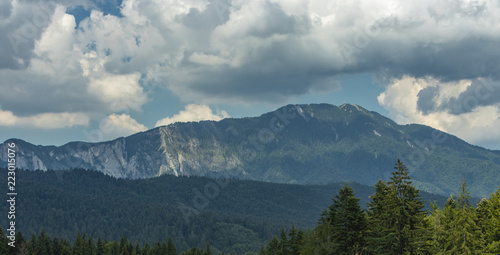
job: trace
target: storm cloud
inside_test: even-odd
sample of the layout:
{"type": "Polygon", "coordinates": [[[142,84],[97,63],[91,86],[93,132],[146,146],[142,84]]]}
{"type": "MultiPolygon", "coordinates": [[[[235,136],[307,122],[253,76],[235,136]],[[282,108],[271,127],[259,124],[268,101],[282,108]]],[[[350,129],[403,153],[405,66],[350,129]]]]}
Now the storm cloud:
{"type": "Polygon", "coordinates": [[[177,96],[182,102],[210,104],[267,102],[276,104],[308,93],[334,91],[342,85],[334,80],[340,75],[373,73],[379,83],[386,87],[387,93],[382,105],[398,116],[397,109],[391,109],[389,98],[400,98],[390,92],[398,82],[413,80],[411,111],[427,116],[441,112],[458,115],[480,110],[487,106],[497,106],[500,100],[498,85],[500,78],[500,2],[492,0],[470,1],[423,0],[418,2],[380,1],[237,0],[141,1],[124,0],[118,8],[119,15],[102,11],[91,1],[83,3],[90,14],[78,23],[69,11],[77,5],[69,1],[0,1],[0,30],[5,36],[1,37],[0,90],[12,92],[0,95],[0,109],[21,118],[43,114],[82,113],[93,119],[116,113],[140,112],[143,106],[150,101],[151,89],[165,89],[177,96]],[[489,79],[493,90],[481,89],[481,93],[488,91],[488,97],[475,102],[469,102],[470,107],[455,107],[466,104],[484,79],[489,79]],[[455,84],[459,94],[448,93],[455,84]],[[417,84],[426,80],[425,86],[417,84]]]}

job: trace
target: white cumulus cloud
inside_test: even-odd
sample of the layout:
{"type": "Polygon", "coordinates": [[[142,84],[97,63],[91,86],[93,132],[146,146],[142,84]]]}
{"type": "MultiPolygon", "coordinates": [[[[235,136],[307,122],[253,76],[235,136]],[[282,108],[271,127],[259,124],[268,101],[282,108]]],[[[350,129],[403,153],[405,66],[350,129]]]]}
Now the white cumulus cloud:
{"type": "Polygon", "coordinates": [[[14,115],[11,111],[4,111],[0,109],[0,126],[17,126],[31,128],[58,129],[56,128],[67,128],[75,126],[85,126],[89,124],[89,118],[83,113],[69,113],[65,112],[61,113],[42,113],[34,115],[28,116],[22,116],[22,117],[14,115]]]}
{"type": "Polygon", "coordinates": [[[146,131],[147,127],[139,123],[128,114],[111,114],[105,118],[101,121],[100,128],[101,134],[103,135],[102,140],[109,140],[114,139],[118,137],[125,137],[139,132],[146,131]]]}
{"type": "Polygon", "coordinates": [[[211,110],[209,106],[205,105],[190,104],[185,107],[185,110],[181,111],[177,114],[176,114],[171,117],[167,117],[160,120],[156,123],[155,127],[167,125],[177,122],[190,122],[208,120],[213,120],[218,121],[229,117],[226,111],[222,111],[215,113],[211,110]]]}
{"type": "Polygon", "coordinates": [[[500,141],[500,104],[496,103],[491,105],[482,105],[481,101],[489,98],[489,95],[500,89],[500,87],[492,87],[491,84],[484,82],[482,89],[476,89],[477,93],[457,101],[475,82],[471,80],[464,80],[449,82],[443,82],[432,77],[420,78],[406,76],[400,79],[395,79],[387,86],[385,91],[378,96],[378,100],[381,105],[389,111],[390,117],[400,124],[416,123],[430,126],[452,134],[472,144],[480,144],[492,148],[498,148],[500,141]],[[425,111],[423,106],[419,106],[419,98],[425,96],[421,93],[427,89],[431,89],[435,92],[426,99],[427,106],[431,110],[425,111]],[[453,102],[453,105],[448,106],[449,102],[453,102]]]}

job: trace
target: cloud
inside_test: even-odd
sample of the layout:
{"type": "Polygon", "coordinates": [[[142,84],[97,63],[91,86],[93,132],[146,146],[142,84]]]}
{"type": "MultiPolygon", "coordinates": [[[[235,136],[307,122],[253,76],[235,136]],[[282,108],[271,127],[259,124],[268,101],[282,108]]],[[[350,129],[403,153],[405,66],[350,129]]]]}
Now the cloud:
{"type": "Polygon", "coordinates": [[[107,75],[99,79],[95,79],[91,78],[88,88],[89,92],[104,102],[109,104],[111,111],[120,111],[132,109],[135,110],[140,110],[140,107],[147,101],[147,97],[143,93],[143,89],[138,83],[141,75],[138,73],[133,74],[123,75],[107,75]]]}
{"type": "MultiPolygon", "coordinates": [[[[392,91],[398,90],[392,81],[405,81],[405,76],[437,83],[423,87],[419,82],[411,82],[413,97],[410,101],[415,110],[426,116],[435,112],[446,112],[452,115],[470,113],[496,105],[500,96],[497,91],[474,107],[460,111],[453,110],[454,100],[462,101],[475,91],[474,84],[461,94],[446,98],[446,89],[463,88],[463,81],[475,81],[489,76],[494,82],[500,80],[500,2],[493,0],[468,1],[426,0],[415,2],[388,1],[266,0],[244,1],[238,0],[218,1],[194,0],[184,1],[124,0],[120,8],[121,15],[115,16],[95,9],[76,26],[75,18],[66,12],[77,3],[54,1],[13,1],[2,4],[0,32],[8,36],[0,38],[0,90],[10,92],[0,94],[3,109],[24,117],[47,113],[84,113],[95,120],[118,111],[140,111],[148,101],[152,89],[167,89],[177,95],[183,102],[204,104],[227,103],[236,104],[262,102],[279,104],[304,94],[333,91],[341,86],[333,80],[340,75],[363,73],[374,73],[378,81],[392,91]]],[[[392,95],[387,91],[385,103],[390,108],[392,95]]],[[[87,1],[85,9],[97,6],[87,1]]]]}
{"type": "Polygon", "coordinates": [[[377,96],[379,103],[389,111],[389,115],[401,124],[416,123],[427,125],[455,135],[473,144],[479,144],[493,148],[497,148],[500,140],[500,102],[487,103],[498,89],[498,84],[487,79],[465,80],[453,82],[443,82],[431,77],[423,78],[416,78],[408,76],[394,80],[387,86],[386,91],[377,96]]]}
{"type": "Polygon", "coordinates": [[[139,132],[146,131],[147,127],[139,123],[128,114],[111,114],[103,119],[100,124],[101,132],[103,136],[101,140],[109,140],[114,139],[118,137],[125,137],[139,132]]]}
{"type": "MultiPolygon", "coordinates": [[[[104,15],[97,11],[92,11],[92,16],[84,20],[82,26],[96,26],[102,29],[76,29],[75,17],[66,13],[68,6],[51,2],[44,6],[40,3],[14,1],[11,16],[7,21],[20,19],[26,21],[24,26],[36,26],[38,33],[25,42],[26,36],[22,34],[23,28],[22,23],[18,35],[25,37],[18,45],[6,44],[9,52],[15,52],[11,47],[27,47],[32,44],[31,48],[23,49],[23,54],[30,54],[25,58],[19,54],[13,58],[23,66],[10,66],[6,68],[0,68],[0,89],[6,92],[0,94],[3,109],[21,118],[54,114],[84,114],[97,120],[104,115],[117,111],[140,111],[142,106],[148,101],[148,97],[140,83],[141,73],[129,70],[122,70],[113,66],[112,62],[117,61],[108,54],[111,50],[105,42],[116,44],[118,40],[123,47],[122,53],[128,51],[127,47],[133,47],[136,43],[135,37],[124,32],[112,34],[113,31],[126,31],[117,17],[104,15]],[[96,47],[97,44],[106,48],[96,47]],[[131,42],[127,46],[124,42],[131,42]]],[[[54,127],[48,122],[40,121],[40,125],[46,124],[48,129],[54,127]]],[[[22,121],[16,121],[14,125],[22,125],[22,121]]],[[[114,47],[113,51],[118,52],[118,48],[114,47]]],[[[65,125],[54,125],[62,128],[65,125]]],[[[125,59],[122,55],[120,62],[125,59]]],[[[10,35],[16,35],[15,31],[10,35]]]]}
{"type": "Polygon", "coordinates": [[[85,126],[89,124],[89,118],[83,113],[43,113],[35,115],[24,117],[20,117],[15,115],[10,111],[4,111],[0,109],[0,126],[16,126],[32,128],[56,129],[59,128],[67,128],[75,126],[85,126]]]}
{"type": "Polygon", "coordinates": [[[213,120],[218,121],[229,117],[226,111],[221,111],[214,114],[210,107],[206,105],[189,104],[185,108],[185,110],[181,111],[177,114],[176,114],[171,117],[167,117],[160,120],[156,123],[155,127],[167,125],[177,122],[187,122],[207,120],[213,120]]]}

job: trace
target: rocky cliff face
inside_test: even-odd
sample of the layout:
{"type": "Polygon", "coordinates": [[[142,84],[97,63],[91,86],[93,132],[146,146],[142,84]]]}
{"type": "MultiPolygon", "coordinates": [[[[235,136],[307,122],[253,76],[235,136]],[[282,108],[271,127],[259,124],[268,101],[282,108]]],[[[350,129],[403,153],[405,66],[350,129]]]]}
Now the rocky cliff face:
{"type": "MultiPolygon", "coordinates": [[[[307,184],[352,181],[370,185],[389,176],[398,157],[406,163],[417,186],[426,191],[447,195],[456,191],[463,177],[467,178],[473,194],[480,196],[492,193],[500,183],[500,152],[488,150],[470,145],[455,137],[421,125],[399,125],[387,118],[358,106],[346,104],[339,106],[320,104],[316,105],[290,105],[255,118],[227,119],[218,122],[208,121],[172,124],[111,141],[99,143],[72,142],[62,146],[36,146],[20,140],[14,140],[18,145],[17,164],[19,168],[36,170],[80,168],[93,169],[118,178],[148,178],[166,174],[180,176],[229,176],[237,178],[276,182],[307,184]]],[[[0,166],[6,166],[6,143],[0,145],[0,166]]]]}

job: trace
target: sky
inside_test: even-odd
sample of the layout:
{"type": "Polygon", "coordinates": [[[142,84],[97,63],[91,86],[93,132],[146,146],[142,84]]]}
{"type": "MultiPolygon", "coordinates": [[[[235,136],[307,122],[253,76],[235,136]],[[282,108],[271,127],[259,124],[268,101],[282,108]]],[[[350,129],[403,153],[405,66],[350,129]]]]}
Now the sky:
{"type": "Polygon", "coordinates": [[[19,138],[39,145],[61,145],[71,141],[102,142],[179,121],[219,120],[229,117],[239,118],[257,116],[288,104],[327,103],[337,105],[353,103],[391,118],[400,124],[417,123],[427,125],[457,136],[472,144],[492,149],[500,149],[500,2],[496,0],[348,1],[332,0],[146,0],[0,0],[0,140],[19,138]]]}

